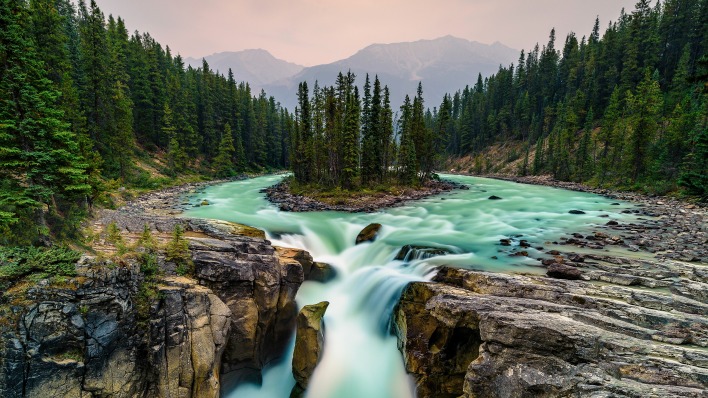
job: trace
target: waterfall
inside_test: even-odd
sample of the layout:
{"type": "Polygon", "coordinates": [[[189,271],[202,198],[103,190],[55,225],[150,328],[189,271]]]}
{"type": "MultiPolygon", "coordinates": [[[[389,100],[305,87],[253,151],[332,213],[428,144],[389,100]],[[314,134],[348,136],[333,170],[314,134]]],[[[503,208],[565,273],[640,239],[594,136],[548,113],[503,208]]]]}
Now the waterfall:
{"type": "MultiPolygon", "coordinates": [[[[274,245],[304,249],[311,253],[315,260],[328,263],[336,269],[336,277],[326,283],[307,281],[299,290],[297,300],[299,307],[327,300],[330,304],[325,316],[325,344],[323,357],[311,379],[307,394],[311,398],[364,398],[414,397],[413,381],[407,374],[390,325],[391,315],[402,290],[409,282],[428,280],[438,266],[445,265],[491,271],[543,273],[535,258],[541,257],[548,240],[557,240],[564,231],[580,232],[594,224],[606,223],[608,219],[622,217],[620,211],[630,205],[610,206],[611,200],[595,195],[472,177],[445,176],[457,182],[467,184],[473,189],[448,193],[372,214],[329,212],[297,213],[280,212],[265,200],[259,189],[276,183],[281,177],[268,176],[211,187],[190,199],[196,204],[206,198],[212,205],[192,208],[186,215],[232,221],[264,229],[274,245]],[[358,245],[353,243],[360,230],[373,221],[383,225],[376,240],[358,245]],[[532,245],[523,249],[527,256],[511,256],[522,249],[519,244],[522,238],[532,245]],[[569,214],[572,209],[583,209],[584,215],[569,214]],[[509,246],[500,246],[500,239],[508,239],[509,246]],[[503,200],[487,200],[492,193],[503,200]]],[[[287,398],[294,383],[290,368],[292,345],[283,360],[264,369],[262,385],[243,384],[223,393],[226,398],[287,398]]]]}

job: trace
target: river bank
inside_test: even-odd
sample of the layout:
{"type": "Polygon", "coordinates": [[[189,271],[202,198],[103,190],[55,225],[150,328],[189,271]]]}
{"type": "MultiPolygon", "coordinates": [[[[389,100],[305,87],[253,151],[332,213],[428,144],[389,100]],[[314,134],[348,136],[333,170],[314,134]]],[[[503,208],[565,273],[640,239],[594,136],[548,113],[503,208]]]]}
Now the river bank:
{"type": "MultiPolygon", "coordinates": [[[[418,397],[499,396],[650,396],[701,397],[708,384],[708,319],[708,274],[705,247],[705,209],[660,198],[637,199],[631,207],[604,199],[570,193],[510,187],[472,179],[464,200],[447,200],[372,214],[327,214],[276,212],[249,181],[229,187],[205,189],[222,181],[186,185],[146,194],[116,211],[104,211],[95,227],[99,249],[107,226],[114,222],[128,244],[138,240],[146,223],[160,243],[167,243],[176,224],[186,228],[195,267],[193,278],[174,275],[174,266],[158,261],[166,276],[161,278],[149,308],[152,323],[138,324],[131,303],[141,299],[142,266],[129,258],[121,261],[88,260],[75,278],[31,291],[17,317],[43,331],[69,329],[50,345],[44,335],[31,336],[19,327],[0,358],[20,358],[14,347],[36,350],[36,355],[17,365],[32,368],[30,388],[56,388],[58,392],[83,391],[84,386],[126,397],[146,383],[160,386],[146,396],[173,389],[190,398],[201,392],[175,384],[174,380],[207,377],[211,394],[219,391],[219,372],[257,371],[275,357],[272,337],[289,331],[296,295],[312,259],[298,251],[288,259],[260,235],[235,233],[236,224],[207,221],[202,218],[220,218],[238,210],[245,222],[272,231],[287,228],[294,238],[286,243],[302,243],[329,257],[340,276],[327,283],[303,286],[306,294],[297,297],[297,305],[333,299],[324,321],[341,317],[326,326],[333,337],[339,325],[345,337],[325,340],[325,353],[340,353],[321,364],[325,377],[343,363],[354,365],[368,353],[372,358],[363,367],[383,366],[375,372],[388,381],[391,364],[401,363],[395,339],[404,358],[406,372],[415,378],[418,397]],[[420,261],[388,262],[389,252],[403,244],[417,244],[416,237],[455,246],[472,254],[459,265],[473,270],[443,267],[455,259],[444,254],[427,265],[420,261]],[[111,391],[109,376],[98,381],[99,374],[112,374],[125,356],[138,355],[147,348],[156,350],[144,368],[119,369],[132,377],[129,391],[111,391]],[[373,334],[373,342],[388,337],[389,304],[394,307],[392,323],[397,335],[389,345],[357,347],[354,355],[346,349],[355,343],[347,337],[362,324],[346,323],[366,314],[369,321],[360,332],[373,334]],[[353,246],[352,230],[374,221],[385,224],[383,234],[371,243],[353,246]],[[206,344],[209,363],[177,363],[195,345],[206,344]],[[361,307],[344,313],[336,295],[349,291],[361,293],[361,307]],[[81,357],[99,338],[102,345],[126,347],[115,356],[104,352],[81,357]],[[566,226],[540,238],[535,225],[549,217],[566,226]],[[455,206],[454,216],[421,222],[441,206],[455,206]],[[125,319],[108,337],[97,334],[100,326],[116,318],[125,319]],[[515,217],[527,217],[525,236],[520,236],[515,217]],[[183,331],[164,342],[156,339],[177,328],[183,331]],[[543,207],[533,207],[531,196],[542,194],[543,207]],[[50,374],[62,374],[61,383],[46,383],[50,374]],[[541,272],[530,273],[516,263],[532,265],[541,272]],[[53,344],[69,347],[66,352],[52,352],[53,344]],[[424,282],[423,273],[435,272],[432,282],[424,282]],[[111,285],[120,276],[127,287],[111,285]],[[196,218],[185,218],[184,209],[190,209],[196,218]],[[208,318],[209,328],[194,329],[208,318]],[[42,309],[44,318],[37,319],[35,309],[42,309]],[[488,260],[492,268],[476,268],[488,260]],[[421,276],[409,274],[418,267],[421,276]],[[392,282],[403,291],[390,289],[392,282]]],[[[378,396],[394,396],[367,373],[366,385],[378,396]]]]}
{"type": "MultiPolygon", "coordinates": [[[[478,177],[491,178],[525,184],[537,185],[600,195],[607,198],[630,202],[636,205],[636,209],[622,211],[638,215],[638,222],[625,224],[610,222],[597,228],[593,236],[579,235],[576,231],[568,231],[568,237],[556,243],[594,249],[602,249],[606,246],[621,246],[632,252],[644,251],[659,258],[671,259],[689,262],[699,262],[708,263],[708,208],[705,204],[688,202],[677,198],[664,196],[650,196],[639,193],[592,187],[584,184],[556,180],[548,176],[479,175],[478,177]]],[[[476,176],[471,174],[458,173],[458,175],[476,176]]]]}

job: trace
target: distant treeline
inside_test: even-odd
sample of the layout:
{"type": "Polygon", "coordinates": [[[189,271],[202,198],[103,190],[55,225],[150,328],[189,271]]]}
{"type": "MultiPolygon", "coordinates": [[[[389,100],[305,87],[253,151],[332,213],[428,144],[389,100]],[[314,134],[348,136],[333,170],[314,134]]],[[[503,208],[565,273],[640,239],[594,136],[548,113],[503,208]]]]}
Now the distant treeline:
{"type": "Polygon", "coordinates": [[[568,35],[561,50],[555,48],[555,31],[551,32],[549,42],[541,49],[537,46],[529,52],[522,52],[516,65],[501,67],[496,74],[486,79],[479,77],[475,85],[445,98],[435,117],[447,119],[446,153],[451,156],[475,155],[494,144],[513,140],[525,142],[525,150],[516,155],[524,159],[519,171],[523,174],[552,174],[554,178],[646,190],[662,193],[676,189],[678,184],[692,194],[706,197],[708,193],[708,56],[708,0],[668,0],[651,5],[649,0],[640,0],[630,15],[623,11],[618,21],[609,24],[601,38],[599,20],[588,37],[578,38],[573,32],[568,35]]]}
{"type": "Polygon", "coordinates": [[[293,116],[262,92],[254,98],[247,83],[237,83],[231,71],[225,76],[211,71],[206,61],[200,69],[185,66],[183,60],[158,43],[148,34],[129,34],[122,19],[106,18],[93,0],[89,5],[81,0],[76,7],[70,0],[0,0],[0,243],[34,242],[40,236],[77,230],[70,220],[83,213],[92,200],[101,195],[105,183],[115,179],[121,184],[140,185],[150,178],[150,173],[136,166],[139,157],[160,152],[166,161],[158,170],[162,175],[173,176],[186,171],[225,176],[244,171],[286,167],[288,160],[288,136],[293,124],[293,116]]]}

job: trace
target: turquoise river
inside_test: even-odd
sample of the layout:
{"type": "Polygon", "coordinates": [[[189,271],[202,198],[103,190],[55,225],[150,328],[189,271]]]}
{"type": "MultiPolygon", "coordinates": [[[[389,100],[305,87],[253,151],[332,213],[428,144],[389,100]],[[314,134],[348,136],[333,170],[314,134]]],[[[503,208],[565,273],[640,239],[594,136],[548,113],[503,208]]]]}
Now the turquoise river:
{"type": "MultiPolygon", "coordinates": [[[[612,219],[630,217],[620,211],[632,206],[592,194],[474,177],[443,175],[447,179],[467,185],[470,190],[459,190],[373,213],[312,212],[308,213],[281,212],[266,200],[260,190],[278,182],[283,176],[268,176],[212,186],[190,198],[195,204],[206,198],[211,205],[191,208],[184,215],[237,222],[265,230],[274,245],[304,249],[310,252],[316,261],[329,263],[336,268],[337,277],[328,283],[305,282],[298,293],[297,302],[300,307],[326,300],[330,302],[325,318],[325,344],[324,355],[310,382],[307,398],[403,398],[415,396],[412,380],[405,372],[402,357],[389,325],[390,315],[402,290],[408,282],[428,280],[439,265],[498,272],[543,273],[536,258],[544,257],[550,241],[556,241],[569,232],[581,232],[612,219]],[[402,246],[409,244],[445,248],[452,254],[430,258],[399,261],[394,259],[402,246]],[[356,236],[367,225],[375,222],[383,225],[376,242],[354,245],[356,236]],[[521,238],[530,242],[529,257],[509,256],[521,238]],[[504,238],[514,238],[512,246],[504,247],[498,243],[504,238]],[[569,210],[582,210],[586,214],[570,214],[569,210]],[[502,200],[488,200],[491,195],[499,196],[502,200]]],[[[262,385],[242,384],[222,395],[228,398],[287,398],[295,382],[291,373],[292,343],[283,360],[264,369],[262,385]]]]}

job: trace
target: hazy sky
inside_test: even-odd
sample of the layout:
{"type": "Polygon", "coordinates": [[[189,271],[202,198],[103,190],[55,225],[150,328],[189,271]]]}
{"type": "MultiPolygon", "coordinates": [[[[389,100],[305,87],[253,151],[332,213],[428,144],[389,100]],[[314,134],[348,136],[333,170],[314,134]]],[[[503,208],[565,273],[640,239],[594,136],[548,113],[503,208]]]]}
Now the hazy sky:
{"type": "Polygon", "coordinates": [[[581,37],[590,33],[595,17],[599,15],[603,31],[610,20],[616,20],[622,8],[632,11],[637,0],[96,0],[103,13],[125,18],[129,31],[149,32],[159,42],[184,56],[201,57],[217,52],[259,48],[267,49],[276,57],[308,66],[335,61],[349,56],[371,43],[387,43],[437,38],[448,34],[489,44],[496,41],[517,49],[528,49],[538,42],[545,45],[551,28],[556,27],[559,40],[563,40],[569,31],[575,31],[581,37]]]}

